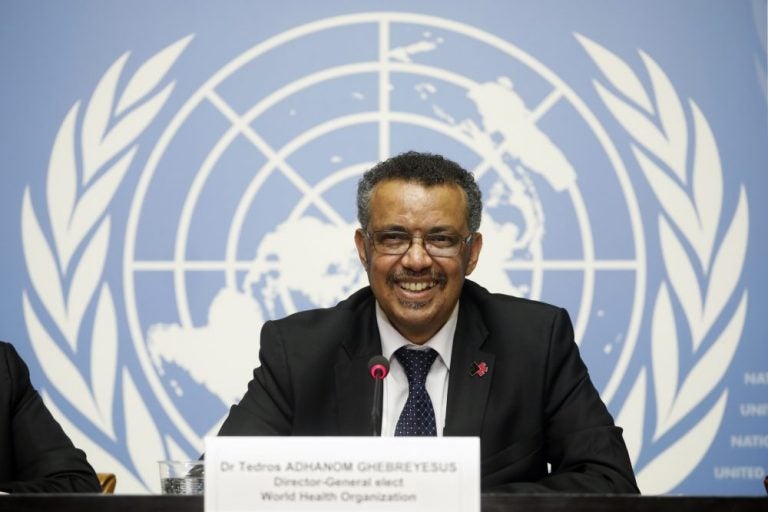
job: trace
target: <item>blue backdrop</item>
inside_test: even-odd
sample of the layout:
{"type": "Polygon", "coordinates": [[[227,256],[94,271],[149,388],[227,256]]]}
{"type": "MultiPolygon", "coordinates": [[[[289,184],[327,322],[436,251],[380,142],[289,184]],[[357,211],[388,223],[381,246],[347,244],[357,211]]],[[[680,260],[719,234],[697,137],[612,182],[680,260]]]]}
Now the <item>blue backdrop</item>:
{"type": "Polygon", "coordinates": [[[300,309],[332,305],[366,282],[353,248],[355,182],[363,170],[378,160],[409,148],[443,153],[474,171],[484,193],[484,249],[475,278],[490,289],[567,306],[594,382],[624,431],[641,488],[645,493],[760,494],[768,465],[768,355],[763,315],[767,308],[765,202],[768,129],[765,1],[648,1],[414,2],[386,1],[66,2],[0,1],[0,181],[0,277],[0,338],[13,342],[30,366],[33,380],[57,418],[98,470],[117,472],[120,492],[155,492],[158,459],[195,457],[244,389],[257,360],[260,324],[300,309]]]}

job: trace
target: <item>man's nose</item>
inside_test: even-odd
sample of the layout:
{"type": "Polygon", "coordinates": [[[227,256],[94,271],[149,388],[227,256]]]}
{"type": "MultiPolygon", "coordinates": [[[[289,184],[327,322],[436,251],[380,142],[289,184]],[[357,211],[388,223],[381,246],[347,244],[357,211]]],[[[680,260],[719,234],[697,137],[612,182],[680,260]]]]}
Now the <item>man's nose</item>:
{"type": "Polygon", "coordinates": [[[431,266],[432,262],[432,258],[426,250],[423,239],[419,237],[414,237],[410,247],[402,257],[401,261],[404,267],[414,270],[420,270],[431,266]]]}

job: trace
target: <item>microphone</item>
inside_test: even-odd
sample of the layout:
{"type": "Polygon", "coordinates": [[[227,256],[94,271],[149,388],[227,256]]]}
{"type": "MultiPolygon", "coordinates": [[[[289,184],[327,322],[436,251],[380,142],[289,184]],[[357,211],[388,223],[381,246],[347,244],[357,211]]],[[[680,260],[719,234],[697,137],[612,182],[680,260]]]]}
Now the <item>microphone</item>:
{"type": "Polygon", "coordinates": [[[382,390],[382,381],[388,375],[389,367],[389,363],[388,359],[381,355],[376,355],[371,358],[368,363],[369,372],[374,381],[373,403],[371,413],[371,425],[372,435],[377,437],[380,435],[381,417],[381,411],[379,404],[381,400],[382,390]]]}

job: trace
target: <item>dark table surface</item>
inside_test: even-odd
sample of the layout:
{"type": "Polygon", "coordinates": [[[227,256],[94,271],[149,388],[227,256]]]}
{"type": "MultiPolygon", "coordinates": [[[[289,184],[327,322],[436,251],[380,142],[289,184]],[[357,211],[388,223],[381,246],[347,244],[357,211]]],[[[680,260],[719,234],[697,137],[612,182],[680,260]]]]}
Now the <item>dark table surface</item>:
{"type": "MultiPolygon", "coordinates": [[[[482,512],[520,511],[526,512],[575,511],[668,512],[699,512],[730,511],[737,512],[768,511],[768,497],[677,496],[567,495],[522,495],[482,494],[482,512]]],[[[0,511],[115,512],[202,512],[204,508],[202,496],[104,495],[10,495],[0,497],[0,511]]]]}

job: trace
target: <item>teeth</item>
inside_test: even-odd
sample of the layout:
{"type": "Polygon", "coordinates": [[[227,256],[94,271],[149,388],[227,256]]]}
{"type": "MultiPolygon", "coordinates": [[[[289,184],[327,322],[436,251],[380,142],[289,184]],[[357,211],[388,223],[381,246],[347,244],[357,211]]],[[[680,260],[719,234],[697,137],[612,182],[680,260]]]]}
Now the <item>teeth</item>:
{"type": "Polygon", "coordinates": [[[401,288],[411,291],[418,292],[432,287],[435,284],[431,282],[430,283],[418,282],[419,283],[411,282],[401,282],[400,284],[401,288]]]}

